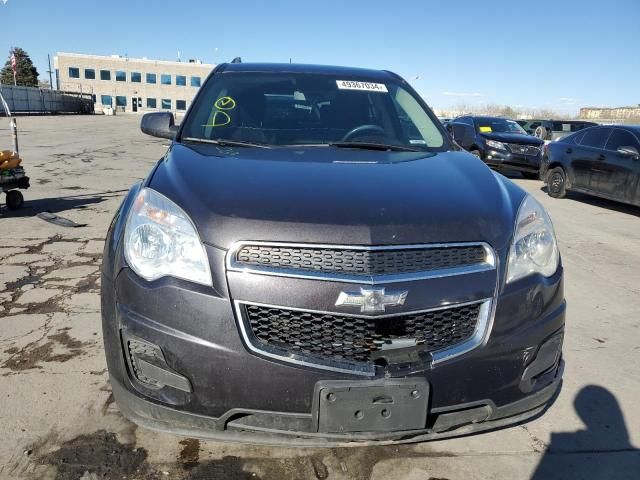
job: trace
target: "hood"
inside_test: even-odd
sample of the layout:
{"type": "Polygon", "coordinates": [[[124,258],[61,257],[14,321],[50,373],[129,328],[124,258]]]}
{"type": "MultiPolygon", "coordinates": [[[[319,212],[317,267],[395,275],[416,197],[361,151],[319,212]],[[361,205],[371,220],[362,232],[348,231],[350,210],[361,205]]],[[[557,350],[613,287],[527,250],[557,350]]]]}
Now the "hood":
{"type": "Polygon", "coordinates": [[[253,240],[354,245],[418,244],[423,243],[485,241],[498,249],[509,242],[516,212],[524,193],[519,187],[489,169],[482,161],[465,152],[424,153],[337,149],[332,147],[263,149],[218,147],[214,145],[173,144],[155,171],[149,185],[181,206],[194,222],[204,242],[225,249],[240,240],[253,240]]]}
{"type": "Polygon", "coordinates": [[[530,145],[539,146],[543,144],[544,142],[538,138],[530,135],[523,134],[507,133],[503,133],[494,132],[490,133],[482,133],[480,134],[483,138],[509,143],[530,145]]]}

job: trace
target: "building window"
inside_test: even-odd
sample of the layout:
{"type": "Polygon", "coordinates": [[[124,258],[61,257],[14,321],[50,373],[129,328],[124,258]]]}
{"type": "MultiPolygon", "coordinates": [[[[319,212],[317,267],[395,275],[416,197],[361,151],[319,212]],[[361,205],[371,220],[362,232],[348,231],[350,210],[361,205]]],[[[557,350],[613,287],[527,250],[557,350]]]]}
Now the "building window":
{"type": "Polygon", "coordinates": [[[110,70],[100,70],[100,79],[103,80],[110,81],[111,79],[111,74],[110,70]]]}
{"type": "Polygon", "coordinates": [[[157,108],[157,105],[156,98],[147,98],[146,101],[146,107],[149,108],[153,108],[153,109],[157,108]]]}
{"type": "Polygon", "coordinates": [[[141,73],[139,72],[131,72],[130,74],[130,78],[131,82],[136,83],[141,83],[141,73]]]}
{"type": "Polygon", "coordinates": [[[171,75],[167,74],[161,74],[161,84],[166,85],[171,85],[171,75]]]}
{"type": "Polygon", "coordinates": [[[176,100],[176,109],[179,110],[186,110],[186,101],[184,100],[176,100]]]}
{"type": "Polygon", "coordinates": [[[116,71],[115,76],[116,81],[123,82],[127,81],[126,80],[126,72],[124,71],[116,71]]]}
{"type": "Polygon", "coordinates": [[[101,104],[104,106],[112,106],[112,99],[111,95],[101,95],[101,104]]]}
{"type": "Polygon", "coordinates": [[[178,75],[176,75],[176,85],[179,86],[186,86],[186,76],[178,75]]]}
{"type": "Polygon", "coordinates": [[[151,84],[156,84],[157,80],[156,79],[156,74],[154,73],[146,73],[146,83],[151,84]]]}
{"type": "Polygon", "coordinates": [[[126,107],[127,103],[127,97],[125,96],[116,96],[116,106],[119,107],[126,107]]]}
{"type": "Polygon", "coordinates": [[[193,87],[200,87],[201,85],[201,78],[198,76],[192,76],[190,79],[190,85],[193,87]]]}
{"type": "Polygon", "coordinates": [[[162,99],[161,102],[161,108],[170,110],[171,108],[171,99],[162,99]]]}
{"type": "Polygon", "coordinates": [[[95,79],[95,70],[93,69],[85,69],[84,72],[85,79],[95,79]]]}
{"type": "Polygon", "coordinates": [[[69,77],[72,78],[80,78],[79,72],[79,68],[75,67],[69,67],[68,71],[69,73],[69,77]]]}

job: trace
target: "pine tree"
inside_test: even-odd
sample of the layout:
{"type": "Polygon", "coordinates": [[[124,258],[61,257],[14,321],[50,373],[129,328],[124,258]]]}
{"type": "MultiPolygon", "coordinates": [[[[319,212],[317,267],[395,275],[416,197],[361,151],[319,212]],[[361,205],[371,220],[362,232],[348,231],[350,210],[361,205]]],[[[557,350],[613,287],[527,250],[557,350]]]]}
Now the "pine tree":
{"type": "Polygon", "coordinates": [[[9,85],[13,85],[14,83],[13,72],[11,64],[11,55],[14,54],[16,59],[16,83],[20,86],[38,86],[38,72],[27,52],[18,47],[15,47],[10,50],[8,59],[5,64],[0,73],[0,80],[2,84],[9,85]]]}

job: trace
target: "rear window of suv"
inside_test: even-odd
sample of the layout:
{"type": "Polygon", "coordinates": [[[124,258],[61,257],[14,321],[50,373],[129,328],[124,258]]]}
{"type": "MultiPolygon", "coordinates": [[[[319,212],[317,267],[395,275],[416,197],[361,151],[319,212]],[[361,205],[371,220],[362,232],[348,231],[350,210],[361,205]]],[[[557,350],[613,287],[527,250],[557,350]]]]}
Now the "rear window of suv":
{"type": "Polygon", "coordinates": [[[553,131],[558,132],[577,132],[585,128],[587,128],[593,125],[582,123],[584,122],[576,122],[566,121],[564,122],[558,121],[553,122],[553,131]]]}
{"type": "Polygon", "coordinates": [[[437,118],[423,107],[417,98],[397,80],[390,78],[383,83],[348,78],[348,73],[342,77],[321,73],[257,72],[223,72],[213,76],[206,82],[185,121],[182,138],[243,141],[277,146],[306,145],[320,146],[342,141],[355,141],[403,146],[419,150],[442,149],[447,145],[437,118]]]}

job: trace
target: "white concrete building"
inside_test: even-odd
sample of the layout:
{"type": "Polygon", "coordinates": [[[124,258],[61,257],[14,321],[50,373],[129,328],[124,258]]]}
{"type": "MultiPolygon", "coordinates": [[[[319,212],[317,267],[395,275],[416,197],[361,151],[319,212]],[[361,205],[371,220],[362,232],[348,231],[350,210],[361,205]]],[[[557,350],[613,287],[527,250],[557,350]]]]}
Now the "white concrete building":
{"type": "Polygon", "coordinates": [[[191,60],[184,62],[130,58],[117,55],[105,56],[60,52],[54,57],[55,79],[57,89],[69,91],[80,91],[93,94],[96,113],[110,107],[119,112],[143,112],[167,110],[181,114],[187,109],[200,86],[215,65],[202,63],[198,60],[191,60]]]}

